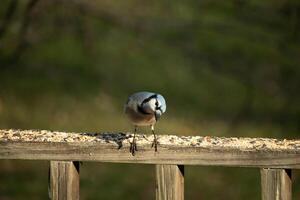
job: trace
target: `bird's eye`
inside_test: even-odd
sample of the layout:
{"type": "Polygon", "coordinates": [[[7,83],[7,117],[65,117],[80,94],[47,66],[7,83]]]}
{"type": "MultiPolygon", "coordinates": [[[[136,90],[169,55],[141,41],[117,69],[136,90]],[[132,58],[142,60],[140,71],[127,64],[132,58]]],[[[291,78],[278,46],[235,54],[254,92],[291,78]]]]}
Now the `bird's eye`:
{"type": "Polygon", "coordinates": [[[158,101],[157,102],[156,100],[155,105],[158,106],[158,101]]]}

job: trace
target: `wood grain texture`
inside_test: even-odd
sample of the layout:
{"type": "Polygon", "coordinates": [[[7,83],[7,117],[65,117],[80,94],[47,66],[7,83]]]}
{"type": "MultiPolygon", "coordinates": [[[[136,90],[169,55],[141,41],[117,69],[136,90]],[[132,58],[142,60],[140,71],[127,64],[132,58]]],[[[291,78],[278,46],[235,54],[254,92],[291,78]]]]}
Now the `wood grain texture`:
{"type": "Polygon", "coordinates": [[[291,175],[291,171],[289,168],[288,170],[284,169],[261,169],[261,176],[262,200],[291,200],[292,198],[292,186],[291,175]]]}
{"type": "Polygon", "coordinates": [[[50,161],[50,192],[49,190],[50,195],[50,199],[55,200],[79,200],[79,162],[63,161],[50,161]]]}
{"type": "Polygon", "coordinates": [[[184,166],[182,165],[156,165],[156,200],[183,200],[184,198],[184,166]]]}
{"type": "Polygon", "coordinates": [[[300,168],[300,140],[282,140],[263,138],[233,138],[201,136],[185,136],[163,135],[158,135],[158,153],[151,146],[153,139],[153,135],[137,135],[136,139],[138,150],[135,156],[130,155],[129,148],[132,137],[131,133],[72,133],[30,130],[0,130],[0,159],[23,159],[38,160],[91,161],[129,163],[170,164],[181,165],[206,165],[229,166],[255,167],[266,168],[300,168]]]}

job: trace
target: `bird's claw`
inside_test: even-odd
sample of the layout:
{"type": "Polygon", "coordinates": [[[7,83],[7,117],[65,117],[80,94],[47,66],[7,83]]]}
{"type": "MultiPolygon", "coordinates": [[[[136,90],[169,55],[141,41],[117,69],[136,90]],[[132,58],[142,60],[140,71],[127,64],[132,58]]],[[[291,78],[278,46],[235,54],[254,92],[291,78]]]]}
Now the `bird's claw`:
{"type": "Polygon", "coordinates": [[[130,153],[133,155],[131,156],[135,156],[135,152],[138,151],[137,147],[136,142],[134,139],[132,143],[130,143],[130,153]]]}
{"type": "Polygon", "coordinates": [[[156,138],[155,138],[152,143],[151,148],[153,148],[154,146],[155,152],[157,152],[157,148],[158,142],[156,138]]]}

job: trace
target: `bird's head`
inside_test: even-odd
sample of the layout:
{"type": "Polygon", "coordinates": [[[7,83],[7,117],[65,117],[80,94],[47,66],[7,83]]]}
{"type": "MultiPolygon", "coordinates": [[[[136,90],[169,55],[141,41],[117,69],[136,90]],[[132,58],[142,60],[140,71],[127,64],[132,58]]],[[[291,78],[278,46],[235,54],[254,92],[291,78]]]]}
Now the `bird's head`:
{"type": "Polygon", "coordinates": [[[163,96],[159,94],[155,94],[151,96],[144,101],[142,106],[145,111],[149,113],[154,113],[156,121],[160,118],[160,117],[166,110],[166,104],[165,100],[163,96]]]}

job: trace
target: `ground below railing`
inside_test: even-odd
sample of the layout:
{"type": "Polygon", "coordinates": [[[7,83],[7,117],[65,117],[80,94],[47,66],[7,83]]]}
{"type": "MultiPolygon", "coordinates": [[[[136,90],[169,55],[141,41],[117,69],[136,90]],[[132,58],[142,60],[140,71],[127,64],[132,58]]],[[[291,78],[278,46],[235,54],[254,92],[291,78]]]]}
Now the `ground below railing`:
{"type": "Polygon", "coordinates": [[[156,153],[151,146],[154,137],[150,135],[136,135],[138,150],[133,157],[129,152],[129,148],[132,137],[132,133],[71,133],[41,130],[0,130],[0,159],[15,159],[50,160],[50,196],[54,199],[79,199],[79,161],[113,162],[118,163],[141,163],[156,164],[156,198],[161,200],[164,199],[173,199],[180,200],[184,198],[184,165],[203,165],[226,166],[257,167],[261,169],[262,200],[267,200],[291,200],[291,169],[296,169],[300,168],[300,140],[283,140],[264,138],[232,138],[203,136],[185,136],[163,135],[158,136],[159,145],[156,153]]]}

